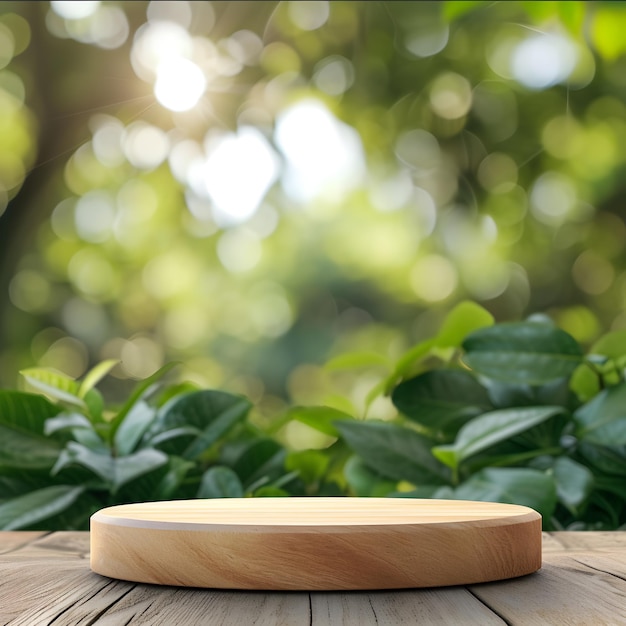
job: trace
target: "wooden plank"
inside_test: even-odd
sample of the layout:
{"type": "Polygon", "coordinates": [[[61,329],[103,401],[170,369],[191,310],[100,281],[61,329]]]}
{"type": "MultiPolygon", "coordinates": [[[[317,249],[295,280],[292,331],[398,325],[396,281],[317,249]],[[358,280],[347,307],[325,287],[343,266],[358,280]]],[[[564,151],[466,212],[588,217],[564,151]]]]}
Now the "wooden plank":
{"type": "MultiPolygon", "coordinates": [[[[265,626],[310,624],[309,593],[266,593],[162,587],[138,584],[119,601],[112,605],[93,623],[97,626],[119,626],[120,624],[138,626],[221,626],[225,624],[265,626]]],[[[55,622],[55,626],[73,626],[80,622],[72,621],[73,616],[68,613],[60,620],[55,622]]]]}
{"type": "Polygon", "coordinates": [[[461,587],[452,587],[433,590],[405,590],[393,592],[311,593],[311,626],[344,625],[356,625],[362,626],[384,624],[389,626],[404,625],[438,626],[442,624],[461,624],[469,626],[501,626],[506,623],[469,592],[461,587]]]}
{"type": "Polygon", "coordinates": [[[614,531],[608,531],[604,532],[598,531],[580,532],[568,531],[550,532],[549,536],[563,546],[564,551],[613,551],[617,549],[626,549],[626,532],[614,531]]]}
{"type": "Polygon", "coordinates": [[[469,586],[472,593],[509,623],[527,626],[560,626],[616,626],[626,623],[626,581],[613,575],[588,567],[569,555],[547,554],[540,572],[513,580],[469,586]]]}
{"type": "Polygon", "coordinates": [[[11,552],[20,547],[29,543],[46,534],[44,531],[5,531],[0,533],[0,554],[5,554],[11,552]]]}
{"type": "Polygon", "coordinates": [[[87,560],[89,557],[89,533],[85,531],[61,531],[47,534],[28,543],[11,553],[10,556],[23,560],[30,559],[48,559],[52,560],[79,559],[87,560]]]}

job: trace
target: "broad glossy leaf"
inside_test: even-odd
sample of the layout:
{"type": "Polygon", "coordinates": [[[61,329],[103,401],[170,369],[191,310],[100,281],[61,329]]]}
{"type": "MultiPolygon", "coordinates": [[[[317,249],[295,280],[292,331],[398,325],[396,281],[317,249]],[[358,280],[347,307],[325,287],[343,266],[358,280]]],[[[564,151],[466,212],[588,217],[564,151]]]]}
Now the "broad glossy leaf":
{"type": "Polygon", "coordinates": [[[216,498],[243,497],[244,493],[242,484],[237,474],[230,468],[223,466],[219,466],[208,469],[203,475],[200,486],[197,493],[197,498],[216,498]]]}
{"type": "Polygon", "coordinates": [[[571,375],[583,360],[582,351],[575,339],[557,327],[547,324],[531,322],[521,322],[497,325],[474,332],[462,342],[465,353],[463,360],[476,372],[489,378],[514,383],[537,385],[571,375]]]}
{"type": "Polygon", "coordinates": [[[194,459],[200,456],[235,425],[243,420],[252,406],[246,398],[219,391],[209,390],[203,390],[174,398],[160,409],[153,426],[149,431],[150,435],[156,435],[165,431],[182,428],[187,429],[195,429],[198,434],[191,437],[182,436],[170,441],[174,448],[164,447],[168,452],[177,454],[185,458],[194,459]]]}
{"type": "Polygon", "coordinates": [[[28,469],[51,469],[62,447],[62,443],[55,439],[44,436],[44,427],[47,420],[59,413],[59,408],[40,395],[13,391],[0,391],[0,467],[4,467],[28,469]]]}
{"type": "Polygon", "coordinates": [[[534,407],[491,411],[473,419],[461,428],[453,444],[435,447],[432,452],[437,458],[450,467],[456,467],[465,459],[491,447],[531,428],[563,412],[561,407],[549,407],[534,407]]]}
{"type": "Polygon", "coordinates": [[[282,446],[274,440],[262,438],[253,440],[242,447],[240,455],[232,464],[232,468],[247,488],[252,484],[264,479],[269,482],[278,478],[283,472],[286,452],[282,446]]]}
{"type": "Polygon", "coordinates": [[[392,392],[392,401],[399,411],[414,421],[430,429],[447,433],[455,433],[462,424],[491,408],[490,400],[485,390],[475,378],[467,372],[459,370],[433,370],[403,382],[392,392]]]}
{"type": "Polygon", "coordinates": [[[139,400],[125,416],[123,420],[119,425],[114,436],[114,446],[117,454],[121,456],[129,454],[136,448],[139,442],[155,418],[155,410],[149,405],[145,401],[139,400]]]}
{"type": "Polygon", "coordinates": [[[375,471],[365,464],[361,458],[355,455],[348,459],[344,467],[344,474],[349,486],[357,497],[384,497],[395,490],[397,486],[397,481],[392,481],[375,471]]]}
{"type": "MultiPolygon", "coordinates": [[[[578,450],[585,463],[605,474],[621,477],[626,477],[626,450],[626,445],[614,446],[605,446],[592,444],[584,441],[580,443],[578,450]]],[[[626,478],[623,479],[626,485],[626,478]]]]}
{"type": "Polygon", "coordinates": [[[84,415],[77,413],[63,413],[54,417],[47,419],[44,425],[44,433],[47,435],[64,430],[77,428],[92,429],[92,424],[84,415]]]}
{"type": "Polygon", "coordinates": [[[534,385],[504,382],[491,379],[484,379],[484,385],[488,395],[495,408],[502,408],[547,405],[555,405],[574,408],[576,403],[576,398],[571,395],[568,378],[560,378],[541,385],[534,385]]]}
{"type": "Polygon", "coordinates": [[[311,450],[303,450],[290,452],[286,457],[284,464],[286,470],[290,472],[296,472],[304,483],[309,484],[322,480],[328,468],[331,458],[324,450],[311,450]]]}
{"type": "Polygon", "coordinates": [[[556,486],[553,477],[543,472],[527,468],[499,468],[491,467],[482,470],[472,476],[454,491],[454,499],[473,500],[517,504],[530,507],[539,512],[545,519],[549,519],[553,514],[557,500],[556,486]]]}
{"type": "Polygon", "coordinates": [[[435,345],[442,348],[449,347],[460,347],[464,339],[471,333],[483,328],[492,326],[494,322],[493,315],[479,305],[471,301],[465,301],[460,303],[450,311],[446,317],[435,339],[435,345]]]}
{"type": "Polygon", "coordinates": [[[338,437],[339,433],[335,427],[334,422],[341,419],[351,419],[352,416],[344,412],[334,408],[325,406],[297,406],[289,409],[288,413],[291,418],[305,424],[318,431],[330,436],[338,437]]]}
{"type": "Polygon", "coordinates": [[[51,474],[56,475],[66,467],[74,464],[85,468],[89,470],[106,484],[110,486],[111,491],[115,493],[120,487],[138,477],[156,469],[167,463],[168,459],[167,455],[156,449],[144,449],[134,454],[122,457],[114,457],[109,454],[100,453],[75,442],[69,442],[63,451],[53,469],[51,474]]]}
{"type": "Polygon", "coordinates": [[[621,384],[604,390],[587,403],[578,409],[574,414],[574,419],[577,425],[577,436],[584,441],[591,443],[609,446],[622,445],[626,444],[626,383],[621,384]]]}
{"type": "Polygon", "coordinates": [[[87,408],[85,402],[79,395],[79,383],[67,376],[44,368],[29,368],[19,372],[33,388],[54,399],[70,405],[79,407],[83,410],[87,408]]]}
{"type": "Polygon", "coordinates": [[[555,460],[553,467],[554,480],[555,480],[558,498],[567,508],[575,514],[578,509],[589,497],[594,487],[594,478],[592,472],[585,466],[567,457],[560,457],[555,460]]]}
{"type": "Polygon", "coordinates": [[[384,422],[368,421],[336,421],[336,426],[350,448],[357,453],[368,466],[388,478],[408,481],[414,484],[442,484],[448,482],[450,477],[448,469],[433,457],[430,448],[431,442],[411,429],[384,422]]]}
{"type": "MultiPolygon", "coordinates": [[[[156,484],[153,492],[150,497],[157,500],[166,500],[179,497],[179,491],[188,473],[195,467],[194,463],[178,457],[170,457],[167,466],[164,466],[167,470],[160,480],[156,484]]],[[[131,489],[134,489],[134,481],[131,485],[131,489]]]]}
{"type": "Polygon", "coordinates": [[[171,362],[166,364],[146,379],[140,381],[111,423],[111,437],[113,437],[117,429],[124,419],[127,414],[140,399],[149,395],[151,391],[157,387],[157,383],[170,371],[179,364],[176,362],[171,362]]]}
{"type": "Polygon", "coordinates": [[[22,495],[0,504],[0,529],[7,530],[26,529],[64,511],[72,506],[84,491],[84,487],[78,486],[59,485],[44,488],[22,495]]]}

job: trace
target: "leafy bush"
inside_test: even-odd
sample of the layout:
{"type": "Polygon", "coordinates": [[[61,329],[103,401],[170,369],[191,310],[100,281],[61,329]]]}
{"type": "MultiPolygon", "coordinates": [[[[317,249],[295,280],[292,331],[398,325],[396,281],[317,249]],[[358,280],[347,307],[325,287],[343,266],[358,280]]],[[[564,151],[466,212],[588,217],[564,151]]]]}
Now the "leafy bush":
{"type": "MultiPolygon", "coordinates": [[[[464,499],[508,502],[527,505],[542,513],[546,529],[614,529],[626,526],[626,330],[608,333],[585,354],[578,343],[544,316],[522,322],[494,324],[490,313],[473,303],[463,303],[451,312],[436,336],[413,347],[382,378],[366,399],[369,406],[381,394],[389,395],[398,413],[392,420],[359,419],[329,406],[294,406],[263,430],[249,419],[251,404],[246,398],[221,391],[198,389],[188,384],[164,385],[160,381],[170,365],[139,384],[126,403],[116,410],[107,409],[96,385],[115,363],[103,362],[79,381],[41,369],[25,370],[24,377],[40,394],[9,390],[0,391],[0,528],[85,529],[90,515],[100,507],[126,502],[184,498],[309,495],[342,495],[464,499]],[[295,419],[327,435],[329,447],[289,452],[278,435],[282,427],[295,419]]],[[[334,359],[335,368],[380,364],[383,359],[351,354],[334,359]]]]}
{"type": "Polygon", "coordinates": [[[203,497],[228,497],[250,495],[287,495],[282,487],[294,482],[295,473],[284,475],[286,452],[282,446],[253,427],[246,418],[251,406],[246,398],[218,391],[196,389],[188,385],[159,386],[157,382],[171,366],[167,366],[140,384],[125,404],[116,411],[105,410],[102,396],[94,387],[115,363],[105,362],[95,368],[81,382],[41,369],[25,370],[23,374],[31,385],[48,396],[9,390],[0,391],[0,528],[7,530],[20,528],[79,529],[87,527],[89,516],[99,508],[124,502],[203,497]]]}
{"type": "Polygon", "coordinates": [[[626,383],[623,376],[626,363],[626,331],[611,332],[595,344],[586,356],[576,340],[545,318],[536,317],[524,322],[493,324],[488,313],[475,305],[466,302],[453,311],[438,336],[411,349],[373,395],[386,388],[399,414],[393,421],[344,419],[334,424],[354,455],[345,464],[345,474],[351,494],[497,501],[524,504],[541,512],[547,529],[614,529],[626,525],[626,383]]]}

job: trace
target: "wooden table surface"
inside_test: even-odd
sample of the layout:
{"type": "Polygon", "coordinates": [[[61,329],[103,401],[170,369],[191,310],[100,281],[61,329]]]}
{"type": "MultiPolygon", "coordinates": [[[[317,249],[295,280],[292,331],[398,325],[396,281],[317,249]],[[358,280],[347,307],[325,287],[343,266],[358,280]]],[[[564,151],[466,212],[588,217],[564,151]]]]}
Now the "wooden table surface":
{"type": "Polygon", "coordinates": [[[300,625],[368,624],[445,625],[577,625],[589,626],[626,624],[626,532],[573,532],[543,533],[543,567],[538,573],[511,580],[458,587],[415,590],[360,592],[249,592],[163,587],[112,580],[93,573],[89,568],[89,534],[85,532],[0,532],[0,625],[108,626],[145,625],[185,626],[190,625],[300,625]]]}

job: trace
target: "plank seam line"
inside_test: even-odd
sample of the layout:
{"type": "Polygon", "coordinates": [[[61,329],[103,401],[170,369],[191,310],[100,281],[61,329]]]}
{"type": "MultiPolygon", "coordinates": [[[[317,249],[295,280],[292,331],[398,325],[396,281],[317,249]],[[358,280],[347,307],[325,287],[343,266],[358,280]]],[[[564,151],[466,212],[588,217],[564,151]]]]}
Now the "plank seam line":
{"type": "Polygon", "coordinates": [[[309,612],[309,626],[313,626],[313,616],[312,601],[312,597],[311,593],[308,594],[309,612]]]}
{"type": "Polygon", "coordinates": [[[491,606],[470,588],[469,587],[465,587],[466,590],[479,602],[489,610],[500,619],[501,619],[503,623],[507,626],[513,626],[513,623],[506,618],[499,612],[491,606]]]}
{"type": "MultiPolygon", "coordinates": [[[[137,585],[132,585],[126,592],[121,595],[110,604],[106,607],[101,610],[88,622],[87,622],[86,626],[91,626],[97,622],[103,614],[104,614],[126,597],[130,593],[135,589],[137,585]]],[[[105,589],[111,584],[113,584],[118,581],[111,581],[110,583],[98,591],[95,595],[96,595],[105,589]]],[[[131,621],[130,621],[125,623],[127,624],[131,621]]]]}
{"type": "Polygon", "coordinates": [[[376,612],[372,603],[372,599],[370,594],[367,595],[367,596],[369,604],[373,613],[375,619],[375,623],[378,624],[379,624],[378,618],[376,612]]]}
{"type": "Polygon", "coordinates": [[[574,557],[571,557],[574,561],[590,569],[610,575],[622,580],[626,581],[626,575],[620,575],[620,574],[597,567],[584,562],[574,557]]]}

